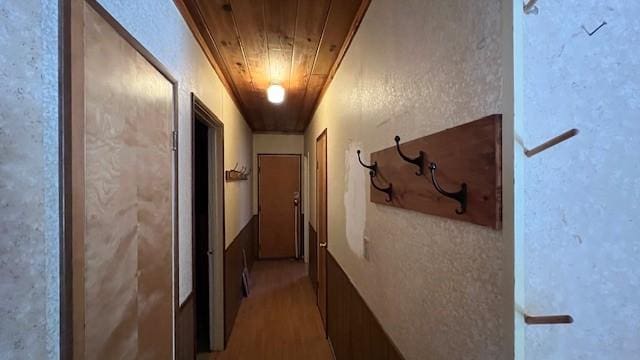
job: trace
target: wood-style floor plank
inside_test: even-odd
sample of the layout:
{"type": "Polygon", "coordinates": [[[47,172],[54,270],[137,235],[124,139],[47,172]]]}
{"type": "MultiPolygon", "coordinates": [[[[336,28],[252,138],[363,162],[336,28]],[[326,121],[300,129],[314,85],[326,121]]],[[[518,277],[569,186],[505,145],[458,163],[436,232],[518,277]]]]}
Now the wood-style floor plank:
{"type": "Polygon", "coordinates": [[[321,319],[316,304],[315,294],[306,273],[304,263],[287,260],[263,261],[256,262],[251,274],[251,295],[242,302],[226,351],[197,357],[198,359],[217,360],[295,360],[325,360],[332,359],[330,347],[325,337],[321,319]]]}

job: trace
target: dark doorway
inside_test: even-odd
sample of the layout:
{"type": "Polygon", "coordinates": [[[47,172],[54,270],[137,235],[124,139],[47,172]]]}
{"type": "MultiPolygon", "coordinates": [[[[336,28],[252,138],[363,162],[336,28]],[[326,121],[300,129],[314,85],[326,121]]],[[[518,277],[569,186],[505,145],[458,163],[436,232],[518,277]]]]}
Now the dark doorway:
{"type": "Polygon", "coordinates": [[[209,266],[209,185],[209,128],[197,115],[194,122],[193,155],[193,204],[194,210],[193,217],[193,242],[195,250],[195,270],[194,277],[195,281],[196,311],[196,348],[198,352],[207,352],[211,350],[210,337],[210,323],[209,266]]]}
{"type": "Polygon", "coordinates": [[[192,337],[195,349],[197,353],[224,350],[224,261],[224,167],[224,126],[216,117],[196,96],[192,94],[193,123],[192,132],[192,191],[192,244],[193,296],[195,308],[193,312],[195,333],[192,337]]]}

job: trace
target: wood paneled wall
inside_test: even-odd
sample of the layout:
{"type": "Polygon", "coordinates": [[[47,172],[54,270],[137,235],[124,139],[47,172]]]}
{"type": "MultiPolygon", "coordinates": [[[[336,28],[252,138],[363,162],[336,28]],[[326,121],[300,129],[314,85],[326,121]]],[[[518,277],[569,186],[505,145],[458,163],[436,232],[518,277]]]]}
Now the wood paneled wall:
{"type": "Polygon", "coordinates": [[[328,336],[331,343],[337,360],[353,360],[362,359],[373,360],[377,359],[384,360],[400,360],[404,359],[395,345],[391,340],[343,270],[330,253],[328,253],[327,267],[328,297],[327,316],[328,336]]]}
{"type": "Polygon", "coordinates": [[[225,309],[225,343],[232,331],[236,316],[243,298],[241,276],[243,268],[243,249],[245,250],[247,261],[247,266],[251,269],[257,257],[257,215],[254,215],[247,225],[241,231],[231,244],[225,251],[225,281],[224,285],[225,309]]]}
{"type": "MultiPolygon", "coordinates": [[[[257,258],[257,216],[254,216],[240,232],[229,247],[225,251],[225,264],[224,268],[225,278],[224,282],[225,310],[225,342],[229,338],[243,297],[242,292],[241,274],[243,269],[243,248],[246,253],[249,271],[257,258]]],[[[192,293],[179,308],[176,324],[177,340],[176,356],[177,360],[190,360],[195,359],[195,303],[192,293]]]]}
{"type": "Polygon", "coordinates": [[[317,251],[318,247],[317,238],[317,233],[313,227],[309,222],[309,276],[314,290],[317,294],[318,285],[317,266],[318,266],[317,259],[317,251]]]}
{"type": "Polygon", "coordinates": [[[194,294],[192,292],[183,303],[178,310],[176,322],[176,359],[181,360],[191,360],[195,359],[195,316],[194,312],[195,308],[194,294]]]}

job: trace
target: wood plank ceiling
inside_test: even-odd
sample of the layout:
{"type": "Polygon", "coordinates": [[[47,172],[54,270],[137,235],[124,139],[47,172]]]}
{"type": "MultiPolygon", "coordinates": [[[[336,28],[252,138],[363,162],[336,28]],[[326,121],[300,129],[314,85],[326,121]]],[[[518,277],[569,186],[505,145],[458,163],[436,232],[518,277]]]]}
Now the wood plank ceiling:
{"type": "Polygon", "coordinates": [[[174,0],[216,71],[231,94],[247,122],[254,131],[267,132],[303,132],[310,121],[322,95],[332,79],[371,0],[174,0]],[[280,105],[267,102],[266,88],[273,83],[282,85],[286,91],[285,101],[280,105]]]}

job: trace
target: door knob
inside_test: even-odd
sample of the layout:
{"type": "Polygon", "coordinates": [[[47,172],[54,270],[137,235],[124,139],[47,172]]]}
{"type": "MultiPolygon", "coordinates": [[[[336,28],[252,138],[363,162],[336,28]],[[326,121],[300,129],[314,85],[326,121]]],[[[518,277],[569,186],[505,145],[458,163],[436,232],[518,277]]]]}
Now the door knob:
{"type": "Polygon", "coordinates": [[[326,242],[324,243],[320,243],[319,246],[322,247],[327,247],[327,243],[326,242]]]}

